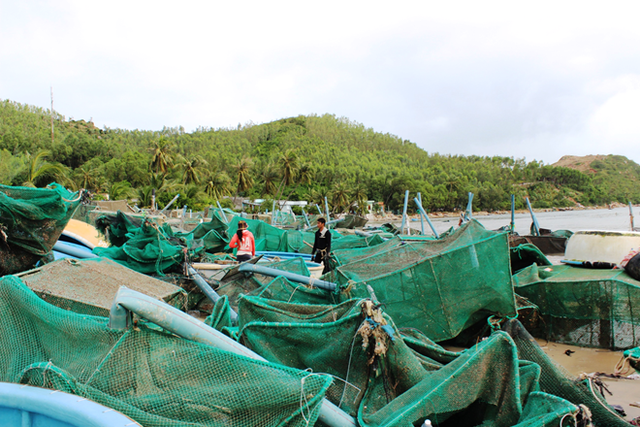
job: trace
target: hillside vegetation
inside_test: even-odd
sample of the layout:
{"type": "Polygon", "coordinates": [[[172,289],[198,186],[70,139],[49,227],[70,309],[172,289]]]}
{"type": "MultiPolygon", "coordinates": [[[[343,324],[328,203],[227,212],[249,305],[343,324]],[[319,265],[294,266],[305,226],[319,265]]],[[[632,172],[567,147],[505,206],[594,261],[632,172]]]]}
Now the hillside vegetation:
{"type": "Polygon", "coordinates": [[[69,120],[57,113],[53,114],[54,129],[52,138],[50,111],[6,100],[0,103],[0,180],[2,184],[43,186],[54,180],[73,188],[87,188],[96,193],[108,193],[112,199],[135,198],[140,207],[150,206],[152,189],[156,190],[160,208],[178,193],[180,197],[176,205],[199,209],[229,195],[254,198],[305,200],[319,204],[327,195],[332,211],[341,212],[370,200],[382,201],[391,210],[402,206],[405,190],[411,190],[411,199],[420,191],[425,208],[431,211],[442,210],[450,211],[466,207],[468,191],[474,193],[474,208],[478,210],[504,210],[510,208],[510,194],[515,194],[518,209],[525,207],[525,197],[529,197],[535,207],[567,207],[577,204],[592,205],[616,202],[640,203],[640,166],[622,156],[596,156],[582,161],[578,158],[554,165],[508,157],[455,156],[424,151],[413,143],[393,135],[379,133],[358,123],[331,115],[294,117],[257,125],[251,124],[231,129],[201,128],[189,134],[181,128],[165,128],[160,131],[148,131],[99,128],[83,120],[69,120]]]}

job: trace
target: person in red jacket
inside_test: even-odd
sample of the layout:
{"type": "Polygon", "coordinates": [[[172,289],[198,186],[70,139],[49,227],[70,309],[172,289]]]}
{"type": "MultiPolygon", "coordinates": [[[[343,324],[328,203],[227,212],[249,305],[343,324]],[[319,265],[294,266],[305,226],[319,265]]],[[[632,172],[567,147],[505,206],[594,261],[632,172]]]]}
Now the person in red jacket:
{"type": "Polygon", "coordinates": [[[249,260],[255,256],[255,242],[253,234],[248,229],[248,224],[244,221],[238,221],[238,229],[236,233],[229,244],[229,248],[238,248],[236,255],[236,259],[240,262],[244,262],[249,260]]]}

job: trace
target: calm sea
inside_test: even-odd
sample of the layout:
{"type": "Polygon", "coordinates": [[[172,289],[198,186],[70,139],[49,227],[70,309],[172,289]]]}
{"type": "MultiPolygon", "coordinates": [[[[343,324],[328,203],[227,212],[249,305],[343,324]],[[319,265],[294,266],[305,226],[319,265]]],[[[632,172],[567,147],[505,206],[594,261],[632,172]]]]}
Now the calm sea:
{"type": "MultiPolygon", "coordinates": [[[[610,209],[593,209],[568,211],[540,212],[534,213],[540,227],[555,230],[563,229],[572,231],[591,230],[630,231],[630,216],[628,207],[610,209]]],[[[495,229],[509,225],[511,217],[510,213],[493,215],[473,216],[488,229],[495,229]]],[[[515,230],[522,235],[528,234],[532,221],[529,213],[516,213],[515,218],[515,230]]],[[[453,226],[457,227],[459,218],[430,218],[438,233],[443,232],[453,226]]],[[[635,227],[640,227],[640,208],[634,206],[633,211],[635,222],[635,227]]],[[[417,229],[421,228],[420,221],[410,221],[410,227],[417,229]]],[[[425,234],[432,234],[427,223],[425,221],[425,234]]]]}

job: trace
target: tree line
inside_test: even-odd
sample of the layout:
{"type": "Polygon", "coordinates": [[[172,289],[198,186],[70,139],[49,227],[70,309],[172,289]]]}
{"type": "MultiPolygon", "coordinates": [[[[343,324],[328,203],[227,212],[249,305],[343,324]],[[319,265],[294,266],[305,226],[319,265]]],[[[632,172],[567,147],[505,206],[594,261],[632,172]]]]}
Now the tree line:
{"type": "Polygon", "coordinates": [[[571,168],[550,166],[538,161],[496,156],[491,157],[450,155],[428,152],[394,135],[380,133],[348,119],[328,114],[292,117],[263,124],[250,124],[221,129],[201,128],[189,133],[180,127],[151,131],[98,128],[90,121],[68,119],[51,111],[6,100],[0,103],[0,184],[43,186],[54,180],[72,189],[86,188],[98,195],[107,193],[110,199],[134,199],[139,207],[150,207],[154,189],[160,208],[180,193],[176,206],[187,206],[195,211],[230,197],[302,200],[321,204],[326,196],[334,213],[361,209],[367,199],[383,202],[387,210],[401,209],[405,190],[410,190],[412,198],[420,191],[424,207],[430,211],[452,211],[466,207],[468,192],[474,193],[474,209],[488,211],[510,209],[510,194],[516,194],[516,208],[525,208],[525,197],[529,197],[534,207],[544,208],[626,202],[640,203],[640,166],[622,156],[608,156],[595,162],[591,171],[586,173],[571,168]],[[54,124],[53,136],[51,130],[52,115],[54,124]]]}

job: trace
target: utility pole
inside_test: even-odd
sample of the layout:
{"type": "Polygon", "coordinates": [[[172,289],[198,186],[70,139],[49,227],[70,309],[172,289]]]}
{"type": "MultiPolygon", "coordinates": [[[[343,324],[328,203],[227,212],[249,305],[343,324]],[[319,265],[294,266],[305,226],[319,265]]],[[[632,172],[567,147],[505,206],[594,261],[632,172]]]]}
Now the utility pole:
{"type": "Polygon", "coordinates": [[[50,113],[51,123],[51,139],[52,145],[53,147],[54,139],[54,120],[53,113],[54,115],[53,102],[53,90],[51,85],[50,89],[51,95],[51,109],[50,113]]]}

